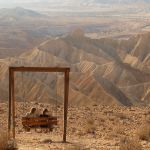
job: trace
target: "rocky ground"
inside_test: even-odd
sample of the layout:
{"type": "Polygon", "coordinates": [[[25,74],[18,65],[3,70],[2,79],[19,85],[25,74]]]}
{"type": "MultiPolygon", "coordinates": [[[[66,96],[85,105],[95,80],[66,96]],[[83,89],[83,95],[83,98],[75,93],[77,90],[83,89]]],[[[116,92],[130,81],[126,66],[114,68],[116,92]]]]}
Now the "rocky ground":
{"type": "MultiPolygon", "coordinates": [[[[68,113],[68,132],[67,139],[68,143],[65,144],[61,142],[63,133],[63,107],[61,106],[57,107],[57,114],[59,123],[57,127],[55,128],[53,132],[49,133],[38,133],[42,130],[38,129],[36,133],[33,129],[29,132],[25,132],[21,124],[21,117],[34,106],[34,107],[38,108],[39,112],[44,108],[48,108],[52,113],[56,115],[56,110],[55,106],[52,106],[48,104],[38,103],[28,103],[24,108],[22,103],[16,103],[16,139],[19,150],[42,150],[53,149],[60,150],[58,149],[67,150],[123,150],[127,150],[119,147],[123,144],[129,144],[130,142],[130,147],[135,148],[130,150],[136,150],[136,147],[136,146],[141,145],[143,150],[150,150],[150,145],[149,138],[143,138],[141,134],[145,132],[147,134],[148,130],[145,130],[150,127],[150,107],[136,107],[106,106],[100,106],[96,105],[87,107],[75,107],[70,106],[68,113]]],[[[7,129],[8,105],[5,103],[0,103],[0,123],[1,129],[7,129]]]]}

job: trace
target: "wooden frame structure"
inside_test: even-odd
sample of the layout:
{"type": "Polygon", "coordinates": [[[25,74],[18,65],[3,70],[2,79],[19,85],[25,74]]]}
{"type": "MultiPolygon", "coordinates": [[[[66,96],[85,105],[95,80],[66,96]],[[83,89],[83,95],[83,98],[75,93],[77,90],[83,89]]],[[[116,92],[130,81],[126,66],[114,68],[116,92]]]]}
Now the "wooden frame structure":
{"type": "Polygon", "coordinates": [[[13,139],[15,139],[15,72],[60,72],[64,73],[64,119],[64,125],[63,138],[63,142],[66,142],[67,128],[67,121],[68,105],[69,87],[69,76],[70,68],[52,67],[9,67],[9,106],[8,123],[8,133],[10,138],[11,132],[12,132],[13,139]]]}

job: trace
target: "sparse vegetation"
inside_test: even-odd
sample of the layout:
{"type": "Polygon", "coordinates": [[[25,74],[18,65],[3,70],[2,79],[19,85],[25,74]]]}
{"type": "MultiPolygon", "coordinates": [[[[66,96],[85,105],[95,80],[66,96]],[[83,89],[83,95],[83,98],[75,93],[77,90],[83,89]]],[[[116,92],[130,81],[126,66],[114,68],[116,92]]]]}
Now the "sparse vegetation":
{"type": "Polygon", "coordinates": [[[122,137],[120,136],[125,135],[124,129],[123,128],[119,126],[117,126],[113,127],[112,131],[113,130],[110,135],[112,138],[117,137],[122,137]]]}
{"type": "Polygon", "coordinates": [[[1,129],[0,134],[0,150],[16,150],[17,148],[17,147],[15,142],[8,139],[8,136],[6,132],[3,132],[1,129]]]}
{"type": "Polygon", "coordinates": [[[128,119],[129,119],[128,116],[123,113],[115,113],[115,116],[121,119],[121,120],[128,119]]]}
{"type": "Polygon", "coordinates": [[[53,142],[51,139],[45,139],[41,142],[44,143],[49,143],[49,144],[53,142]]]}
{"type": "Polygon", "coordinates": [[[86,123],[86,132],[88,133],[95,134],[96,128],[95,121],[92,119],[88,119],[86,123]]]}
{"type": "Polygon", "coordinates": [[[79,150],[83,149],[83,146],[82,146],[78,143],[70,145],[66,148],[69,150],[79,150]]]}
{"type": "MultiPolygon", "coordinates": [[[[69,107],[69,112],[67,134],[67,144],[59,143],[62,141],[63,127],[63,117],[59,117],[59,123],[57,127],[52,133],[38,133],[33,130],[30,132],[25,132],[22,128],[21,119],[24,114],[20,109],[23,103],[21,102],[16,102],[17,106],[16,113],[18,118],[16,118],[16,137],[18,141],[18,145],[20,149],[41,149],[49,150],[47,149],[70,150],[88,150],[92,149],[103,150],[149,150],[149,141],[142,141],[137,135],[137,130],[141,131],[139,124],[143,123],[143,125],[148,127],[146,123],[149,123],[149,118],[147,113],[150,108],[144,107],[140,107],[133,107],[134,111],[127,111],[130,109],[118,106],[110,107],[96,106],[90,106],[86,107],[86,106],[79,107],[73,106],[69,107]],[[122,113],[122,111],[125,116],[129,116],[129,120],[127,119],[123,120],[113,114],[116,113],[122,113]],[[107,110],[115,112],[113,113],[103,113],[107,111],[107,110]],[[118,140],[123,136],[128,137],[121,140],[122,141],[118,140]]],[[[7,120],[2,119],[7,117],[7,112],[5,111],[2,113],[0,113],[0,127],[1,123],[7,129],[7,120]]],[[[52,110],[53,105],[44,103],[40,103],[36,106],[41,110],[46,107],[50,110],[52,110]]],[[[33,106],[36,104],[33,102],[27,102],[27,110],[29,110],[31,106],[33,106]]],[[[63,106],[59,105],[58,114],[62,115],[63,111],[63,106]]],[[[7,107],[7,105],[1,104],[0,106],[0,110],[5,110],[7,107]]],[[[7,146],[7,138],[4,138],[5,142],[7,146]]],[[[147,134],[147,131],[143,132],[147,134]]],[[[144,129],[146,127],[141,127],[144,129]]],[[[6,150],[5,148],[1,150],[6,150]]]]}
{"type": "Polygon", "coordinates": [[[119,150],[142,150],[142,147],[140,143],[138,143],[140,142],[134,139],[130,139],[125,137],[126,138],[122,138],[120,143],[120,147],[119,150]]]}
{"type": "Polygon", "coordinates": [[[145,123],[145,125],[141,126],[139,130],[138,131],[138,135],[139,139],[149,141],[150,139],[150,124],[149,123],[145,123]]]}

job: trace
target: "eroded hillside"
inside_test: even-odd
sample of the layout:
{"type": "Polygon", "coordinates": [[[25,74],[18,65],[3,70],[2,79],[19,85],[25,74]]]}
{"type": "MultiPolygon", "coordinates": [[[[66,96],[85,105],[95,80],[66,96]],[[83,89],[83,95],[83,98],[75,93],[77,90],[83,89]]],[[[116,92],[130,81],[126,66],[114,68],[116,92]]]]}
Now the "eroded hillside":
{"type": "MultiPolygon", "coordinates": [[[[26,52],[22,52],[19,56],[0,59],[0,89],[1,93],[0,98],[2,100],[8,100],[8,66],[47,66],[51,67],[56,66],[66,66],[71,68],[70,83],[70,96],[69,98],[70,104],[84,105],[95,104],[119,104],[129,106],[129,105],[146,104],[150,105],[150,58],[149,60],[150,52],[150,33],[145,33],[134,36],[127,40],[117,40],[109,38],[97,39],[91,39],[85,36],[83,31],[77,30],[72,33],[64,37],[54,38],[50,38],[40,44],[31,50],[26,52]]],[[[35,73],[26,73],[22,74],[17,73],[15,77],[16,81],[16,94],[17,100],[23,100],[23,97],[29,101],[34,101],[36,100],[44,102],[53,102],[57,99],[61,104],[63,97],[63,78],[62,74],[35,73]]]]}

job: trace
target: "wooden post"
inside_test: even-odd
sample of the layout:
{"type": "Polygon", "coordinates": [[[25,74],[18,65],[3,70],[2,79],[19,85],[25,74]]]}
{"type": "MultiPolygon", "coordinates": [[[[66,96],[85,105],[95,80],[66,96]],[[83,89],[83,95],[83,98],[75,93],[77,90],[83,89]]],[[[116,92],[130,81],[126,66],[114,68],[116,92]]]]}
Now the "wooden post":
{"type": "Polygon", "coordinates": [[[12,116],[13,120],[12,118],[13,128],[13,139],[15,139],[15,88],[14,75],[14,70],[12,73],[12,81],[11,79],[12,83],[11,86],[12,84],[12,116]]]}
{"type": "Polygon", "coordinates": [[[65,89],[64,94],[64,127],[63,142],[66,143],[67,141],[66,137],[67,135],[67,120],[68,106],[68,102],[69,88],[69,70],[68,70],[66,71],[65,72],[64,87],[64,91],[65,89]]]}
{"type": "Polygon", "coordinates": [[[12,112],[10,111],[12,111],[11,107],[12,109],[11,101],[12,93],[11,84],[11,80],[12,72],[10,68],[9,69],[9,105],[8,118],[8,135],[10,139],[10,137],[11,123],[11,116],[12,118],[11,114],[12,112]]]}

